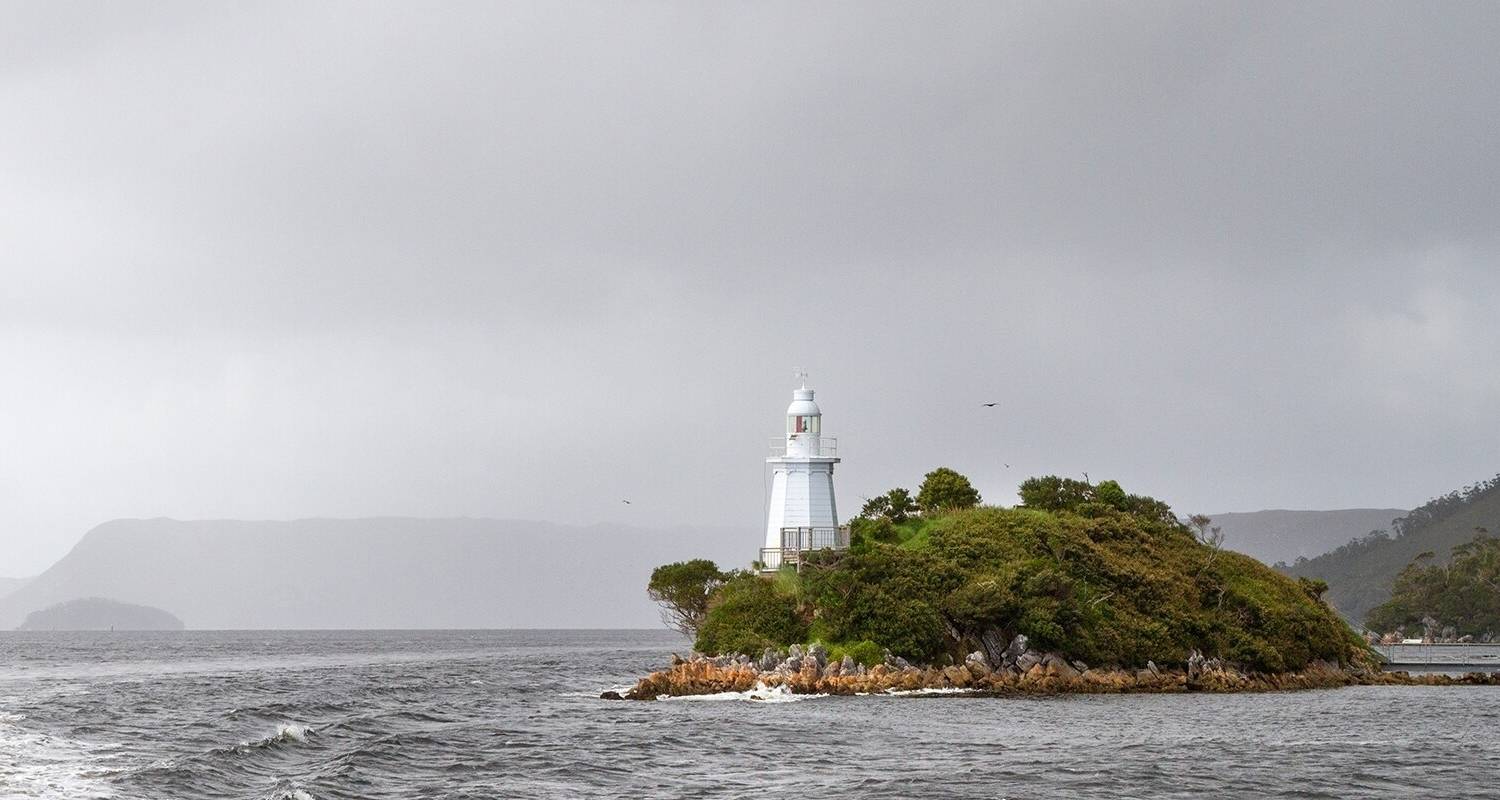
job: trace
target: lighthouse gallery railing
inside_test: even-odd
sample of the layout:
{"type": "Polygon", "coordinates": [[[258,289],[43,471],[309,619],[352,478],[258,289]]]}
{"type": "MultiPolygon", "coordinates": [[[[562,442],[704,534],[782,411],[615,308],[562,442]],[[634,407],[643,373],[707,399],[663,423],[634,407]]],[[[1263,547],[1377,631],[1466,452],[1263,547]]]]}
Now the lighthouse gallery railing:
{"type": "MultiPolygon", "coordinates": [[[[815,445],[812,449],[818,452],[818,457],[836,457],[838,444],[838,437],[814,437],[808,436],[800,441],[811,442],[815,445]]],[[[769,448],[771,457],[785,457],[787,453],[787,443],[785,437],[771,437],[769,448]]]]}
{"type": "Polygon", "coordinates": [[[781,529],[781,548],[762,548],[760,560],[763,566],[763,571],[769,572],[778,570],[783,566],[793,565],[800,566],[803,553],[824,549],[843,550],[849,547],[850,530],[846,525],[836,527],[787,527],[781,529]]]}

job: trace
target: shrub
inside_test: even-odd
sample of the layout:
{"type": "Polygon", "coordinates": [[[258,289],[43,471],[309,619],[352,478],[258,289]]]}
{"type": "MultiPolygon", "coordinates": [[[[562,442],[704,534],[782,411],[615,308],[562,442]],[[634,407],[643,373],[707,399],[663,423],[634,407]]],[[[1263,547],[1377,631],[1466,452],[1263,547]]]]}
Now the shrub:
{"type": "Polygon", "coordinates": [[[931,513],[972,508],[978,505],[981,499],[979,494],[973,487],[967,477],[947,467],[940,467],[926,474],[917,494],[916,503],[924,513],[931,513]]]}
{"type": "Polygon", "coordinates": [[[780,592],[772,582],[750,573],[741,573],[729,579],[714,594],[703,622],[698,631],[694,649],[707,653],[736,653],[755,654],[767,647],[780,648],[805,641],[807,634],[807,624],[800,615],[796,598],[780,592]]]}

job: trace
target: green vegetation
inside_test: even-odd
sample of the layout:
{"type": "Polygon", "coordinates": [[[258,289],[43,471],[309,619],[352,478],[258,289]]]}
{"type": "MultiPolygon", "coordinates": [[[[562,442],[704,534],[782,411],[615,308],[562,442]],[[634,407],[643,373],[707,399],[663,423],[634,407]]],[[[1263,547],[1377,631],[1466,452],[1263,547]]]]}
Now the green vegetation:
{"type": "Polygon", "coordinates": [[[818,640],[867,664],[882,648],[918,662],[942,663],[1024,633],[1034,646],[1099,665],[1143,666],[1146,662],[1181,663],[1194,648],[1259,671],[1297,670],[1316,658],[1345,663],[1362,658],[1363,645],[1349,628],[1320,598],[1326,585],[1288,578],[1245,555],[1220,550],[1211,539],[1203,542],[1160,501],[1127,493],[1117,485],[1047,477],[1028,480],[1020,489],[1024,504],[1017,508],[924,506],[920,516],[873,513],[853,521],[851,549],[810,554],[800,573],[787,569],[770,580],[747,574],[730,578],[710,599],[696,645],[703,652],[746,652],[818,640]]]}
{"type": "Polygon", "coordinates": [[[710,611],[698,632],[694,649],[710,653],[758,653],[768,647],[780,647],[807,640],[808,627],[805,612],[795,594],[785,590],[786,582],[765,580],[752,573],[739,573],[730,577],[715,593],[710,611]]]}
{"type": "Polygon", "coordinates": [[[1458,636],[1470,635],[1477,637],[1500,631],[1500,540],[1481,534],[1469,542],[1454,548],[1449,564],[1433,563],[1433,553],[1422,553],[1398,575],[1391,599],[1371,611],[1366,622],[1372,630],[1391,631],[1401,627],[1412,630],[1424,627],[1424,618],[1435,621],[1438,626],[1452,626],[1458,636]]]}
{"type": "Polygon", "coordinates": [[[1434,499],[1405,516],[1392,521],[1393,535],[1378,530],[1314,559],[1299,559],[1291,565],[1277,564],[1276,568],[1290,575],[1322,579],[1329,584],[1328,600],[1350,620],[1362,620],[1375,607],[1390,599],[1398,575],[1423,552],[1445,554],[1472,539],[1476,532],[1500,524],[1500,475],[1434,499]]]}
{"type": "Polygon", "coordinates": [[[709,599],[730,576],[720,571],[714,562],[702,558],[660,566],[653,570],[647,589],[648,596],[662,607],[663,622],[687,635],[695,635],[707,614],[709,599]]]}
{"type": "Polygon", "coordinates": [[[924,514],[972,508],[979,504],[981,497],[966,477],[948,467],[941,467],[926,474],[917,494],[916,503],[924,514]]]}
{"type": "Polygon", "coordinates": [[[903,488],[895,488],[886,493],[867,500],[860,513],[860,519],[884,519],[896,523],[904,522],[919,511],[919,507],[911,496],[909,491],[903,488]]]}

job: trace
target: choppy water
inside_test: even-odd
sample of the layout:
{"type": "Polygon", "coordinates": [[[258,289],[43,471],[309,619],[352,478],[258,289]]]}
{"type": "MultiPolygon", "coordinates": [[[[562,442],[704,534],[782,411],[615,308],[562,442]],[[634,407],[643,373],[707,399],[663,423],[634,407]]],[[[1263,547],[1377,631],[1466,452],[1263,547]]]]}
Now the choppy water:
{"type": "Polygon", "coordinates": [[[945,697],[812,698],[769,703],[729,699],[640,703],[600,701],[596,695],[661,664],[683,641],[659,632],[468,631],[464,632],[194,632],[163,634],[0,633],[0,798],[313,798],[694,797],[796,796],[1049,798],[1188,797],[1500,797],[1500,687],[1384,687],[1269,695],[1157,695],[1004,699],[945,697]]]}

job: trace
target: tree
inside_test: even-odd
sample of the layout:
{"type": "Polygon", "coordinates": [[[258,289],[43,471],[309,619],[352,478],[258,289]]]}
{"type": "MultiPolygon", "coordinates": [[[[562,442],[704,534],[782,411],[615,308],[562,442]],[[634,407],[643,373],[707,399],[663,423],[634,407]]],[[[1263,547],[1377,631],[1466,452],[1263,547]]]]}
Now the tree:
{"type": "Polygon", "coordinates": [[[1094,489],[1095,500],[1107,504],[1117,509],[1124,510],[1127,504],[1128,496],[1119,483],[1113,480],[1106,480],[1099,483],[1094,489]]]}
{"type": "Polygon", "coordinates": [[[1482,636],[1500,631],[1500,540],[1481,534],[1470,542],[1453,547],[1449,564],[1437,564],[1433,552],[1419,553],[1397,577],[1390,600],[1370,611],[1366,622],[1372,629],[1385,631],[1422,624],[1425,617],[1434,620],[1441,626],[1452,626],[1458,635],[1482,636]]]}
{"type": "Polygon", "coordinates": [[[861,511],[860,516],[869,519],[885,518],[897,523],[905,522],[909,517],[918,512],[918,505],[913,500],[909,491],[903,488],[895,488],[886,493],[867,500],[861,511]]]}
{"type": "Polygon", "coordinates": [[[924,513],[973,508],[980,503],[980,495],[973,487],[967,477],[947,467],[940,467],[926,474],[917,494],[916,503],[924,513]]]}
{"type": "Polygon", "coordinates": [[[1199,542],[1217,550],[1223,545],[1223,534],[1220,526],[1212,526],[1212,520],[1209,516],[1201,514],[1194,514],[1188,517],[1187,523],[1195,531],[1195,537],[1199,542]]]}
{"type": "Polygon", "coordinates": [[[647,589],[648,596],[662,607],[663,622],[687,635],[696,635],[707,614],[709,599],[729,576],[720,570],[714,562],[703,558],[660,566],[653,570],[647,589]]]}
{"type": "Polygon", "coordinates": [[[881,494],[867,500],[862,508],[859,516],[866,519],[886,518],[890,509],[890,499],[888,494],[881,494]]]}

